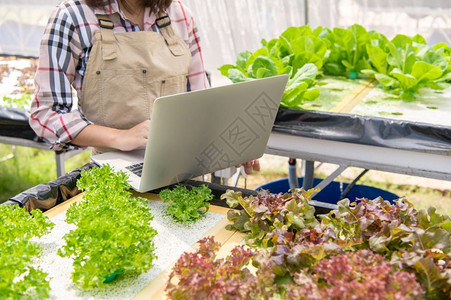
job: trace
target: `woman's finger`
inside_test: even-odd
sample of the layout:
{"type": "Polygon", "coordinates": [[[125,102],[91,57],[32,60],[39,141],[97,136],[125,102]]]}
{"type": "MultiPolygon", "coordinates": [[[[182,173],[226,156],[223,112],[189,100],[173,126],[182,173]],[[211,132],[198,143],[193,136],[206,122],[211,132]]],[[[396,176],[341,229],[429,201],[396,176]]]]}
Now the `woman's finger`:
{"type": "Polygon", "coordinates": [[[258,159],[256,159],[255,161],[254,159],[253,170],[256,171],[260,171],[260,164],[258,159]]]}

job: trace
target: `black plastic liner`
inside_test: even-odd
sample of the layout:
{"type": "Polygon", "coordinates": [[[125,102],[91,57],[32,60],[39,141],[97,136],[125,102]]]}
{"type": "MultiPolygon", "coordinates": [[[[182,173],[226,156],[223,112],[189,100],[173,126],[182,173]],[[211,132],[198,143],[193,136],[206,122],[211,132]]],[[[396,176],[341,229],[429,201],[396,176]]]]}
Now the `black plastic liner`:
{"type": "MultiPolygon", "coordinates": [[[[11,198],[0,205],[19,205],[29,211],[36,209],[45,211],[66,201],[72,198],[81,192],[76,186],[77,181],[81,176],[81,172],[97,166],[95,163],[88,163],[82,167],[66,174],[54,180],[47,183],[40,184],[25,191],[11,198]]],[[[201,185],[207,185],[212,191],[214,197],[209,204],[228,208],[226,201],[220,199],[220,196],[230,189],[241,193],[243,197],[247,197],[251,195],[257,195],[257,191],[222,185],[201,181],[193,180],[187,180],[177,184],[178,185],[183,185],[189,188],[201,185]]],[[[315,209],[316,214],[325,214],[336,207],[326,203],[315,201],[313,205],[315,209]]],[[[176,184],[173,184],[156,190],[149,191],[149,193],[158,193],[162,190],[168,188],[172,189],[176,184]]],[[[240,206],[235,209],[243,209],[240,206]]]]}
{"type": "Polygon", "coordinates": [[[416,122],[402,121],[378,117],[368,117],[348,114],[284,109],[279,109],[273,129],[273,131],[306,137],[328,140],[361,144],[399,149],[438,153],[446,153],[451,151],[451,127],[416,122]]]}
{"type": "MultiPolygon", "coordinates": [[[[11,198],[0,205],[19,205],[29,211],[35,209],[39,209],[45,211],[70,199],[81,192],[76,186],[77,181],[81,176],[81,172],[97,166],[95,163],[88,163],[82,167],[64,175],[52,181],[35,186],[11,198]]],[[[168,188],[172,189],[177,185],[183,185],[189,188],[203,185],[207,185],[212,191],[214,198],[210,203],[213,205],[222,206],[227,206],[224,200],[220,200],[220,196],[225,193],[228,189],[233,189],[234,191],[241,192],[243,196],[257,195],[256,191],[206,182],[193,180],[187,180],[177,184],[173,184],[165,187],[149,191],[149,193],[158,193],[162,190],[168,188]]]]}
{"type": "MultiPolygon", "coordinates": [[[[11,198],[2,204],[19,205],[29,211],[35,209],[39,209],[45,211],[72,198],[82,192],[77,188],[76,183],[81,176],[81,172],[97,166],[95,163],[88,163],[82,167],[66,174],[52,181],[35,186],[11,198]]],[[[196,187],[202,185],[207,185],[212,191],[214,198],[210,203],[213,205],[226,206],[225,201],[220,200],[220,196],[230,189],[241,192],[243,196],[257,195],[257,192],[253,190],[239,188],[221,185],[207,182],[191,180],[188,180],[178,183],[178,185],[183,185],[187,187],[196,187]]],[[[150,191],[148,193],[158,193],[162,190],[168,188],[172,189],[177,184],[173,184],[162,188],[150,191]]]]}
{"type": "Polygon", "coordinates": [[[13,137],[17,138],[21,138],[34,141],[42,141],[35,133],[30,126],[28,122],[29,117],[29,113],[25,109],[0,107],[0,136],[13,137]]]}
{"type": "Polygon", "coordinates": [[[76,186],[76,182],[81,176],[81,172],[96,166],[94,163],[89,163],[82,167],[66,174],[50,182],[37,185],[9,199],[8,203],[14,202],[29,211],[36,209],[39,209],[45,211],[70,199],[80,193],[80,191],[76,186]]]}

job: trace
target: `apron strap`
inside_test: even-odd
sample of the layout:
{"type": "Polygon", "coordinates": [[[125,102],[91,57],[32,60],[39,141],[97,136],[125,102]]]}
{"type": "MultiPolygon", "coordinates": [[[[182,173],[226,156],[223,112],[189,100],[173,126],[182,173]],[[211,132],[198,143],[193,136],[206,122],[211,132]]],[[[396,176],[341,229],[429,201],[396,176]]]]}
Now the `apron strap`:
{"type": "Polygon", "coordinates": [[[156,18],[155,22],[165,40],[167,45],[171,52],[175,56],[180,56],[184,54],[186,50],[180,45],[180,39],[178,39],[176,34],[173,29],[171,25],[171,21],[168,15],[163,11],[159,11],[156,18]]]}
{"type": "Polygon", "coordinates": [[[116,40],[113,31],[114,25],[111,20],[109,15],[101,15],[97,15],[99,23],[100,29],[103,60],[112,60],[117,57],[116,48],[116,40]]]}

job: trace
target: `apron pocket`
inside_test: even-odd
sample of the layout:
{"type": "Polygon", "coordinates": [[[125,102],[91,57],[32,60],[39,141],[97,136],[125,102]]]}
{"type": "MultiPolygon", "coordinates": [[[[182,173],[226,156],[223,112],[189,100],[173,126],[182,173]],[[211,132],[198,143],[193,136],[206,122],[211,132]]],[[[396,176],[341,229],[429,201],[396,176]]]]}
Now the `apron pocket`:
{"type": "Polygon", "coordinates": [[[178,76],[171,77],[164,80],[162,80],[161,85],[160,95],[163,96],[171,95],[179,93],[186,92],[187,82],[187,76],[185,75],[176,75],[178,76]]]}
{"type": "Polygon", "coordinates": [[[145,120],[150,118],[150,101],[147,96],[146,83],[147,69],[128,69],[126,70],[105,70],[101,71],[101,104],[102,110],[101,115],[102,125],[122,129],[128,129],[145,120]]]}

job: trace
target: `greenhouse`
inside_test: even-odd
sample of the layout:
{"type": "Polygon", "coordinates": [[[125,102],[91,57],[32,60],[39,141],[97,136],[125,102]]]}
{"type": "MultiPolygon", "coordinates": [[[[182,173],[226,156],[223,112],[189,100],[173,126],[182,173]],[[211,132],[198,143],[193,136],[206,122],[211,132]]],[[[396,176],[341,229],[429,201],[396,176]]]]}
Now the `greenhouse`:
{"type": "Polygon", "coordinates": [[[451,2],[446,0],[208,0],[0,0],[0,299],[451,299],[451,2]]]}

